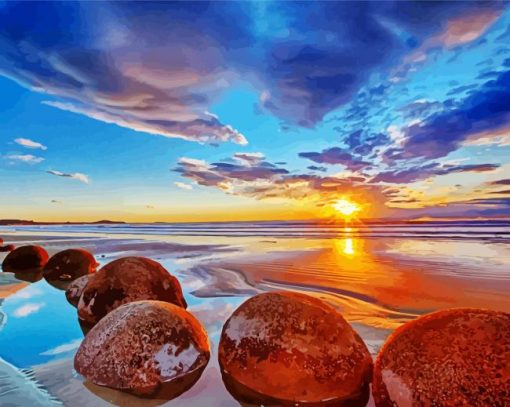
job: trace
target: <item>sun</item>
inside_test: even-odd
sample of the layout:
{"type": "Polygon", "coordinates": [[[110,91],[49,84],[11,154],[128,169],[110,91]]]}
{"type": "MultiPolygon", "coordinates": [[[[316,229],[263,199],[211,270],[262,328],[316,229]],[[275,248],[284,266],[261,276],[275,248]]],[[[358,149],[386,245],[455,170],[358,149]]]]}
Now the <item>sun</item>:
{"type": "Polygon", "coordinates": [[[351,217],[352,215],[361,210],[361,207],[357,203],[350,201],[346,199],[339,199],[332,205],[334,208],[336,210],[342,215],[347,218],[351,217]]]}

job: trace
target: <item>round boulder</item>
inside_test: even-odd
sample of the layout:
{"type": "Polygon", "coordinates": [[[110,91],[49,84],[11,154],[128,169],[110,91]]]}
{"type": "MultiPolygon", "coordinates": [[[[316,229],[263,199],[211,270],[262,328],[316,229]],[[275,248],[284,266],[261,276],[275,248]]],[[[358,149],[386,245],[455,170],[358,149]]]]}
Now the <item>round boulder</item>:
{"type": "Polygon", "coordinates": [[[377,357],[374,369],[373,393],[376,406],[381,407],[391,406],[426,405],[457,406],[461,405],[478,406],[510,406],[510,315],[502,312],[474,309],[451,309],[437,312],[423,316],[400,327],[389,337],[377,357]]]}
{"type": "Polygon", "coordinates": [[[90,330],[75,355],[74,364],[76,371],[95,384],[125,391],[144,396],[171,398],[175,397],[187,390],[197,381],[210,359],[210,348],[206,332],[198,320],[185,309],[166,302],[158,301],[138,301],[123,305],[111,312],[90,330]]]}
{"type": "Polygon", "coordinates": [[[77,278],[87,274],[94,273],[98,265],[93,255],[89,252],[83,249],[67,249],[56,254],[49,259],[43,270],[44,277],[49,281],[71,282],[77,278]]]}
{"type": "Polygon", "coordinates": [[[41,273],[43,268],[48,260],[48,254],[42,247],[33,245],[28,245],[19,247],[10,252],[5,258],[2,264],[2,268],[4,272],[10,272],[22,275],[26,273],[27,274],[41,273]]]}
{"type": "Polygon", "coordinates": [[[108,313],[123,304],[141,300],[158,300],[168,302],[184,308],[187,307],[179,281],[165,270],[161,264],[150,259],[139,257],[125,257],[107,264],[96,273],[91,275],[78,303],[78,318],[89,324],[95,324],[108,313]]]}
{"type": "Polygon", "coordinates": [[[65,296],[69,303],[76,307],[78,306],[79,300],[83,292],[83,291],[89,280],[89,274],[83,276],[76,279],[70,283],[65,292],[65,296]]]}
{"type": "Polygon", "coordinates": [[[10,252],[14,250],[15,248],[16,247],[12,244],[8,244],[10,245],[0,246],[0,252],[10,252]]]}
{"type": "Polygon", "coordinates": [[[331,405],[340,406],[368,400],[368,385],[371,379],[372,359],[364,342],[340,314],[332,307],[318,299],[304,294],[288,292],[273,292],[258,295],[244,302],[224,324],[219,346],[219,362],[225,385],[236,399],[256,404],[293,406],[298,405],[331,405]]]}

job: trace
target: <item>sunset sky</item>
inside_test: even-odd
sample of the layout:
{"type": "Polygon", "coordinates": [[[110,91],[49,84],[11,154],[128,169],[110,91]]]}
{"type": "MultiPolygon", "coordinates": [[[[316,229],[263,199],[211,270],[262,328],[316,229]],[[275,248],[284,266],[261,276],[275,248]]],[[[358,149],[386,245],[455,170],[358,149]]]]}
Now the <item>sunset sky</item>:
{"type": "Polygon", "coordinates": [[[486,217],[510,215],[510,8],[501,2],[378,2],[368,3],[328,2],[98,3],[17,3],[0,1],[0,217],[52,221],[113,219],[131,221],[186,221],[320,218],[330,216],[339,198],[361,204],[360,217],[486,217]]]}

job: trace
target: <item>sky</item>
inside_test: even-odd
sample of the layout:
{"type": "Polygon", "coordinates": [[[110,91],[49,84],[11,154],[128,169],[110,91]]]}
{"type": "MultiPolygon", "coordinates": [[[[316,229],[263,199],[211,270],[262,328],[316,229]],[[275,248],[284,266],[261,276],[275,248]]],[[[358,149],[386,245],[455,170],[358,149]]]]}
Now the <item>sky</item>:
{"type": "Polygon", "coordinates": [[[334,218],[334,203],[343,198],[360,204],[363,218],[498,217],[510,215],[510,6],[505,2],[276,2],[54,2],[0,2],[0,217],[49,221],[92,221],[107,219],[140,222],[163,221],[206,221],[334,218]]]}

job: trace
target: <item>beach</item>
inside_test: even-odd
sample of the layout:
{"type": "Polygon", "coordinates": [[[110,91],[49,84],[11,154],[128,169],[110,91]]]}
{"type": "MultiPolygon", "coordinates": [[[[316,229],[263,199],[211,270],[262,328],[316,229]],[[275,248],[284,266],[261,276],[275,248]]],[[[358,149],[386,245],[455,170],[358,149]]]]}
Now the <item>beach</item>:
{"type": "Polygon", "coordinates": [[[148,400],[94,385],[86,381],[73,370],[73,357],[83,337],[74,308],[65,299],[64,292],[43,279],[33,283],[16,280],[11,273],[0,273],[0,393],[21,405],[107,406],[111,405],[232,406],[240,405],[223,387],[217,360],[217,344],[223,324],[239,304],[255,294],[275,290],[293,290],[319,297],[338,309],[361,336],[374,356],[391,332],[404,323],[435,310],[459,307],[474,307],[509,311],[510,273],[510,221],[461,222],[405,224],[327,225],[310,222],[249,222],[232,223],[1,226],[0,235],[6,243],[15,245],[34,244],[43,246],[52,255],[66,248],[83,248],[92,252],[101,266],[122,256],[144,256],[156,260],[180,280],[189,309],[205,326],[211,341],[212,355],[208,366],[199,381],[188,391],[174,400],[148,400]]]}

